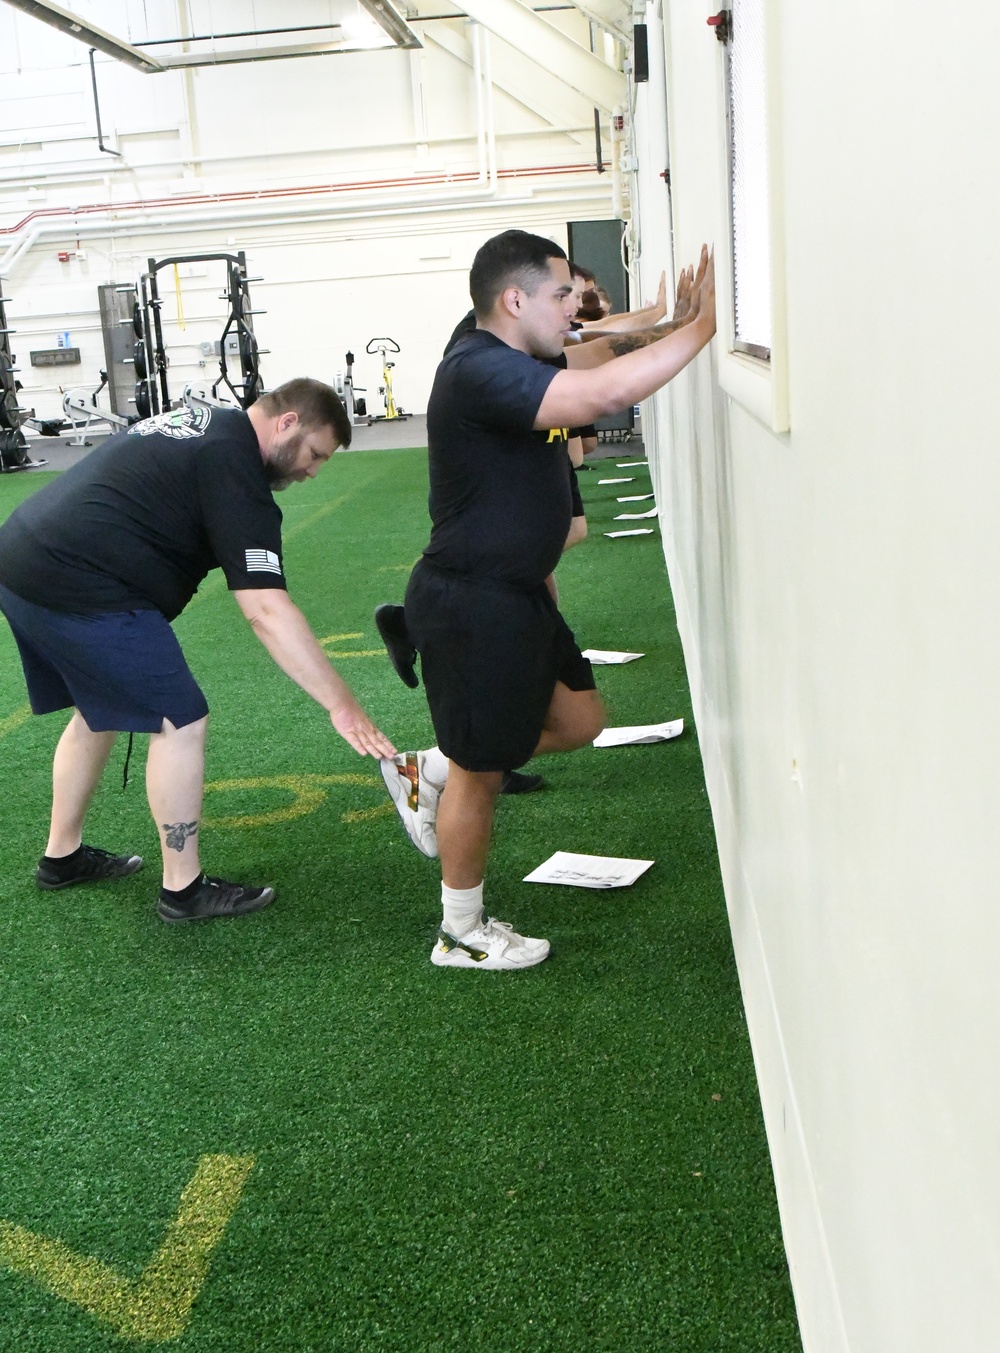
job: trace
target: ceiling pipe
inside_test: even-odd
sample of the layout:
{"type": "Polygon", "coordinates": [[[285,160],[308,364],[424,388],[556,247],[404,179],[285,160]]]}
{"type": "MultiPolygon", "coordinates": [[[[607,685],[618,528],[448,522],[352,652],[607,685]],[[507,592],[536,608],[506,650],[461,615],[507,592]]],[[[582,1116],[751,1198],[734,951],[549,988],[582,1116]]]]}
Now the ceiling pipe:
{"type": "MultiPolygon", "coordinates": [[[[180,204],[174,199],[139,201],[127,204],[103,204],[86,208],[46,209],[32,214],[9,231],[21,237],[13,239],[0,261],[0,278],[8,277],[42,236],[75,236],[101,234],[111,237],[132,233],[198,229],[207,224],[220,224],[253,221],[260,223],[347,220],[424,214],[444,208],[463,210],[488,204],[495,196],[502,180],[547,178],[593,171],[591,165],[564,165],[499,170],[496,183],[483,188],[472,186],[460,192],[429,194],[418,200],[380,197],[351,210],[352,203],[334,211],[329,201],[305,204],[299,212],[289,215],[287,198],[293,194],[271,195],[265,204],[260,193],[232,194],[214,204],[215,210],[197,210],[203,203],[180,204]],[[155,222],[141,220],[142,212],[157,211],[155,222]],[[84,211],[89,219],[77,219],[84,211]],[[256,202],[258,210],[249,209],[256,202]],[[100,212],[104,219],[95,219],[100,212]]],[[[502,199],[504,207],[532,201],[530,194],[522,199],[502,199]]],[[[400,180],[400,184],[419,185],[420,179],[400,180]]],[[[479,181],[470,173],[466,178],[473,186],[479,181]]],[[[385,187],[384,180],[369,186],[385,187]]]]}
{"type": "MultiPolygon", "coordinates": [[[[470,194],[468,200],[432,199],[417,206],[398,207],[388,203],[340,213],[334,219],[327,211],[316,208],[291,215],[278,215],[271,211],[232,210],[168,218],[161,211],[153,221],[128,220],[75,222],[49,221],[37,225],[0,259],[0,278],[9,277],[20,261],[40,240],[50,237],[100,237],[115,239],[130,235],[179,234],[246,224],[265,225],[272,227],[297,226],[311,222],[330,225],[358,221],[365,222],[395,217],[408,218],[438,211],[442,207],[459,212],[477,210],[491,203],[480,194],[470,194]]],[[[497,199],[495,204],[505,210],[544,206],[544,202],[529,191],[527,195],[497,199]]],[[[569,200],[592,201],[592,194],[580,194],[578,185],[573,184],[553,202],[564,204],[570,194],[569,200]]]]}

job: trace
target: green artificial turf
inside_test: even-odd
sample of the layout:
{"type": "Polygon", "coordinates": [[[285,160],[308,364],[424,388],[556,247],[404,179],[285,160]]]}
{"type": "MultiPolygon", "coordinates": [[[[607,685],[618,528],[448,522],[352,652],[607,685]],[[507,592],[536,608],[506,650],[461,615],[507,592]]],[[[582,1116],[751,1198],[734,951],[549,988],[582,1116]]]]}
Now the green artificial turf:
{"type": "MultiPolygon", "coordinates": [[[[680,741],[545,759],[546,792],[500,802],[487,888],[489,911],[553,942],[550,962],[516,974],[437,970],[427,961],[439,913],[439,870],[411,847],[385,803],[375,767],[339,741],[322,712],[271,663],[214,573],[175,627],[212,708],[208,781],[347,776],[369,779],[209,790],[202,853],[209,872],[277,886],[271,909],[237,921],[166,927],[154,917],[158,852],[142,789],[143,738],[123,795],[120,747],[92,810],[87,839],[147,856],[145,871],[121,882],[51,894],[36,891],[31,872],[44,844],[50,759],[64,716],[18,720],[26,700],[11,634],[0,622],[0,1126],[0,1217],[136,1277],[159,1245],[202,1155],[252,1155],[256,1162],[175,1349],[257,1353],[450,1349],[708,1353],[789,1353],[800,1348],[685,674],[657,535],[607,541],[618,488],[581,475],[592,535],[558,569],[563,609],[584,647],[639,649],[643,661],[597,670],[612,725],[686,718],[680,741]],[[633,888],[603,892],[523,884],[520,879],[557,849],[656,859],[633,888]],[[312,792],[302,816],[268,820],[297,797],[312,792]]],[[[426,540],[426,456],[417,450],[338,455],[316,481],[283,494],[289,588],[320,637],[343,634],[330,653],[378,650],[373,605],[402,597],[408,568],[426,540]]],[[[95,1318],[0,1264],[0,1348],[76,1353],[136,1347],[95,1318]]],[[[381,655],[337,663],[367,709],[401,748],[431,742],[424,692],[406,690],[381,655]]],[[[0,517],[48,476],[0,477],[0,517]]]]}

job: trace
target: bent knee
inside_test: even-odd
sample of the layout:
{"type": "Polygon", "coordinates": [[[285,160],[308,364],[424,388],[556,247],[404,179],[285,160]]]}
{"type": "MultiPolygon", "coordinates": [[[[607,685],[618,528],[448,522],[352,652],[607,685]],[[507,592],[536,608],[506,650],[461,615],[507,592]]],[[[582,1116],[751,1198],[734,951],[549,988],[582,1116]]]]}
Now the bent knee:
{"type": "Polygon", "coordinates": [[[587,537],[588,531],[587,522],[585,516],[581,516],[572,518],[570,529],[563,550],[567,550],[582,542],[587,537]]]}
{"type": "Polygon", "coordinates": [[[606,712],[601,701],[598,706],[592,710],[586,731],[586,735],[582,740],[581,745],[591,742],[603,731],[606,725],[606,712]]]}
{"type": "Polygon", "coordinates": [[[596,690],[583,693],[590,698],[578,702],[574,714],[572,729],[568,731],[576,748],[582,747],[592,742],[603,730],[606,724],[606,713],[603,701],[596,690]]]}

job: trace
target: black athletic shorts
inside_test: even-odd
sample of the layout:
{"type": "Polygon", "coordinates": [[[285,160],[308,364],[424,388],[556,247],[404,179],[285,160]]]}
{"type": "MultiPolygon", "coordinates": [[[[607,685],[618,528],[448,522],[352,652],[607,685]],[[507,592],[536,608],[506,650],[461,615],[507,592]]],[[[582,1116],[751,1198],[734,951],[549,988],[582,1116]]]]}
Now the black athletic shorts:
{"type": "Polygon", "coordinates": [[[580,490],[576,468],[570,462],[569,466],[571,499],[572,501],[572,515],[574,518],[584,516],[585,512],[580,490]]]}
{"type": "Polygon", "coordinates": [[[30,603],[0,585],[0,609],[6,616],[19,649],[32,712],[40,715],[75,706],[91,731],[160,732],[165,718],[179,729],[208,715],[208,704],[188,667],[172,629],[162,614],[154,609],[84,615],[59,612],[30,603]]]}
{"type": "Polygon", "coordinates": [[[597,430],[594,424],[569,429],[569,437],[592,438],[597,438],[597,430]]]}
{"type": "Polygon", "coordinates": [[[446,756],[469,771],[504,771],[524,765],[535,752],[557,681],[576,691],[595,689],[592,671],[544,584],[529,588],[454,574],[420,560],[411,574],[405,600],[406,627],[421,659],[421,670],[438,744],[446,756]]]}

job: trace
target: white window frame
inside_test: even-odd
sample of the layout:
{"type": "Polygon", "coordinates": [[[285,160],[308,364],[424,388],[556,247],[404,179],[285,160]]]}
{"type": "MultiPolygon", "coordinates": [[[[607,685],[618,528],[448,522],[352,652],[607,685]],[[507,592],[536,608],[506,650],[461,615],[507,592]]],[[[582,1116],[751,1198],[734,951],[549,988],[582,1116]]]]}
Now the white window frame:
{"type": "Polygon", "coordinates": [[[727,236],[724,247],[716,249],[720,386],[735,400],[776,433],[790,430],[785,309],[785,268],[782,201],[784,193],[780,133],[779,85],[777,63],[777,0],[763,0],[765,70],[764,75],[766,133],[767,137],[771,337],[769,358],[762,358],[737,349],[733,284],[733,212],[729,102],[729,43],[719,43],[720,79],[723,103],[724,150],[721,166],[727,236]]]}

